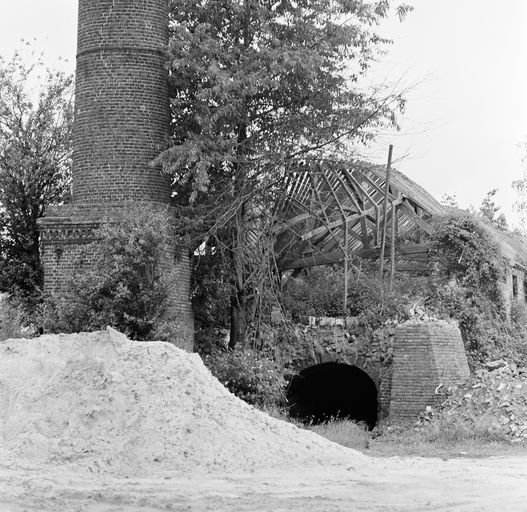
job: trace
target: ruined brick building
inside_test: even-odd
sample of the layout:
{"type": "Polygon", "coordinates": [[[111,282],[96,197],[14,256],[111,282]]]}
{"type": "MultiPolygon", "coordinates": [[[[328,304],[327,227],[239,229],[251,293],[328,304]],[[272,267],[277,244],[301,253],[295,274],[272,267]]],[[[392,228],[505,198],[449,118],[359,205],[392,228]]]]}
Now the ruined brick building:
{"type": "MultiPolygon", "coordinates": [[[[40,224],[45,291],[58,294],[63,290],[65,273],[71,271],[82,248],[94,240],[93,233],[103,220],[114,218],[127,206],[141,204],[150,207],[168,208],[171,193],[170,178],[150,164],[167,145],[169,137],[169,109],[165,58],[168,41],[168,0],[79,0],[78,43],[75,100],[75,117],[73,137],[72,200],[68,205],[49,207],[40,224]]],[[[184,253],[176,263],[177,275],[173,284],[170,315],[181,325],[181,339],[177,341],[183,348],[192,349],[193,324],[189,296],[189,259],[184,253]]],[[[166,265],[174,265],[174,248],[167,248],[166,265]]]]}
{"type": "MultiPolygon", "coordinates": [[[[169,21],[168,0],[79,0],[79,17],[75,116],[73,140],[73,195],[69,204],[49,208],[40,223],[45,285],[46,292],[59,295],[64,287],[64,276],[75,270],[76,260],[84,248],[94,240],[94,231],[107,219],[117,218],[120,212],[129,205],[168,208],[170,203],[170,178],[150,164],[168,144],[170,119],[165,60],[169,21]]],[[[412,417],[426,404],[438,384],[452,381],[469,373],[457,331],[448,325],[400,327],[393,335],[393,361],[386,364],[385,343],[364,348],[346,341],[344,349],[337,351],[339,344],[330,339],[331,348],[323,346],[324,340],[309,346],[309,359],[293,353],[293,367],[299,372],[313,366],[314,388],[318,394],[335,370],[334,363],[346,365],[341,387],[346,399],[365,394],[366,386],[371,392],[366,404],[372,424],[377,420],[377,409],[404,419],[412,417]]],[[[330,177],[319,183],[333,193],[336,203],[334,225],[349,228],[349,245],[362,244],[363,252],[371,251],[376,244],[379,233],[379,205],[383,195],[382,176],[373,168],[368,172],[344,172],[342,177],[330,177]]],[[[335,247],[325,226],[317,226],[301,212],[290,212],[290,219],[279,234],[278,251],[283,269],[342,260],[342,252],[335,247]],[[323,245],[323,261],[315,261],[319,256],[306,253],[310,246],[319,243],[323,245]],[[291,237],[302,235],[298,254],[291,250],[291,237]],[[300,224],[305,232],[294,231],[300,224]]],[[[427,195],[405,181],[404,176],[394,175],[390,192],[394,230],[401,233],[411,225],[428,226],[428,214],[439,207],[427,195]]],[[[166,268],[175,264],[177,271],[172,288],[171,315],[181,326],[178,345],[192,351],[193,323],[189,295],[189,257],[184,253],[175,261],[175,247],[166,247],[166,268]]],[[[421,247],[408,246],[404,255],[403,264],[424,265],[426,256],[421,247]]],[[[311,407],[314,399],[311,393],[307,401],[311,407]]],[[[321,400],[328,402],[327,394],[321,400]]]]}

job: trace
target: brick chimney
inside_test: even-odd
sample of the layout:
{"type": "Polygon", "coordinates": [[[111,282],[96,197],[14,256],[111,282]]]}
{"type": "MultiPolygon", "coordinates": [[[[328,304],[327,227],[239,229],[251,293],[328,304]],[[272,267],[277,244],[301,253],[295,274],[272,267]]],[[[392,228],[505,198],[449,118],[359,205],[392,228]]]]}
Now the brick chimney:
{"type": "MultiPolygon", "coordinates": [[[[168,207],[170,200],[170,178],[150,164],[167,145],[169,137],[169,108],[165,54],[168,41],[168,0],[79,0],[78,44],[76,76],[72,174],[73,182],[71,204],[47,208],[46,216],[40,221],[41,244],[45,291],[59,296],[64,289],[64,276],[72,272],[82,248],[94,240],[93,232],[103,220],[114,217],[128,205],[143,204],[147,207],[168,207]]],[[[190,265],[185,250],[183,256],[175,263],[177,279],[173,286],[170,316],[182,324],[180,346],[192,350],[193,321],[189,298],[190,265]]],[[[167,267],[173,264],[171,255],[167,253],[167,267]]]]}

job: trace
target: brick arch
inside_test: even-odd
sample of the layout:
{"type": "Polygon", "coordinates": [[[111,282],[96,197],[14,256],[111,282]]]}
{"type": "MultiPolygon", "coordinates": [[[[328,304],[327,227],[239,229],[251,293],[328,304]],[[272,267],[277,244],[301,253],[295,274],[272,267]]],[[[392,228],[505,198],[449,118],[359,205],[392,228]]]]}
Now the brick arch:
{"type": "Polygon", "coordinates": [[[290,415],[302,421],[320,423],[333,418],[348,419],[366,423],[371,430],[377,422],[379,411],[379,396],[378,387],[370,376],[365,371],[354,365],[335,362],[326,362],[313,365],[303,369],[292,378],[289,385],[287,394],[290,415]]]}

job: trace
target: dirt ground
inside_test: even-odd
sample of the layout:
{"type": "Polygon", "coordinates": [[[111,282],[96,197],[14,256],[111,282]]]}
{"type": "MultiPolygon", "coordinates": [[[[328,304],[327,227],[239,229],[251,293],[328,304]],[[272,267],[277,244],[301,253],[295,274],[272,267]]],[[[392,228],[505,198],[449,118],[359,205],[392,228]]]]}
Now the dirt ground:
{"type": "Polygon", "coordinates": [[[268,512],[291,511],[412,511],[435,510],[470,511],[527,511],[527,457],[522,455],[481,459],[431,459],[404,457],[370,457],[326,440],[316,434],[268,416],[235,397],[206,369],[199,357],[161,342],[138,343],[110,328],[101,332],[48,336],[27,340],[10,340],[0,343],[0,512],[146,512],[161,511],[268,512]]]}
{"type": "Polygon", "coordinates": [[[519,457],[470,459],[370,458],[358,462],[354,459],[348,464],[321,466],[299,469],[258,470],[252,473],[228,474],[211,474],[199,473],[183,476],[167,471],[141,479],[123,479],[104,477],[95,477],[87,472],[70,471],[64,468],[15,466],[14,462],[0,462],[0,512],[40,511],[93,512],[213,511],[217,512],[292,511],[421,511],[425,510],[460,511],[527,511],[527,458],[519,457]]]}

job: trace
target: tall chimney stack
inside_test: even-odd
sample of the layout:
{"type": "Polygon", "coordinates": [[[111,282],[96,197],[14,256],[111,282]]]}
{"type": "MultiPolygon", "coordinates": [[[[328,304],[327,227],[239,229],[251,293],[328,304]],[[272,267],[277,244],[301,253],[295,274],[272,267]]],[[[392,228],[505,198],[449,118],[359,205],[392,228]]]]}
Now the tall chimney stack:
{"type": "MultiPolygon", "coordinates": [[[[168,36],[169,11],[168,0],[79,0],[78,45],[75,96],[75,114],[73,134],[72,201],[68,205],[49,207],[40,224],[45,291],[59,296],[64,289],[65,277],[74,270],[75,263],[84,246],[94,241],[94,232],[105,219],[116,217],[123,208],[131,205],[168,206],[170,202],[170,178],[150,164],[168,144],[170,123],[165,58],[168,36]]],[[[189,260],[185,253],[176,264],[177,281],[172,287],[171,316],[182,325],[180,346],[191,350],[193,325],[189,297],[189,260]]],[[[167,267],[173,263],[167,253],[167,267]]]]}

